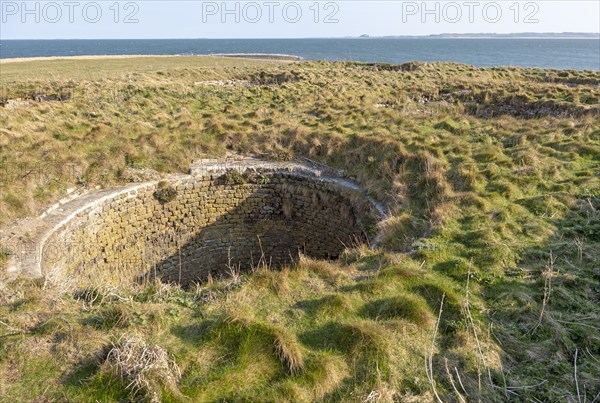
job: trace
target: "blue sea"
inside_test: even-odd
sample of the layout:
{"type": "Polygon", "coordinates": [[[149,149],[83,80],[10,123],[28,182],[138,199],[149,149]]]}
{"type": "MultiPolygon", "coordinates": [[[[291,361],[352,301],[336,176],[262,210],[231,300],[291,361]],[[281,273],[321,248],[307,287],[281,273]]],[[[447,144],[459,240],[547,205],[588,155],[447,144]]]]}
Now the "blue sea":
{"type": "Polygon", "coordinates": [[[498,66],[512,66],[588,70],[600,70],[600,39],[516,39],[496,38],[492,39],[440,38],[425,38],[414,38],[268,39],[177,39],[143,40],[0,40],[0,58],[59,56],[149,54],[166,55],[196,55],[234,53],[255,53],[295,55],[307,60],[316,60],[400,63],[411,61],[450,61],[470,64],[481,67],[498,66]]]}

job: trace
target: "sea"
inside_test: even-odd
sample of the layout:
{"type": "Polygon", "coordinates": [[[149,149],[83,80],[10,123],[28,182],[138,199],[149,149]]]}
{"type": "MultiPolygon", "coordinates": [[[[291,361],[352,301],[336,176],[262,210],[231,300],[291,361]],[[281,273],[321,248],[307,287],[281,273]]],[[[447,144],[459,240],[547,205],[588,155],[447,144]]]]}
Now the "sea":
{"type": "Polygon", "coordinates": [[[568,39],[476,38],[349,38],[295,39],[177,39],[111,40],[0,40],[0,58],[19,58],[61,56],[104,55],[130,55],[134,54],[163,55],[253,54],[295,55],[305,60],[351,61],[369,62],[402,63],[412,61],[446,61],[470,64],[480,67],[509,66],[586,70],[600,70],[600,39],[568,39]]]}

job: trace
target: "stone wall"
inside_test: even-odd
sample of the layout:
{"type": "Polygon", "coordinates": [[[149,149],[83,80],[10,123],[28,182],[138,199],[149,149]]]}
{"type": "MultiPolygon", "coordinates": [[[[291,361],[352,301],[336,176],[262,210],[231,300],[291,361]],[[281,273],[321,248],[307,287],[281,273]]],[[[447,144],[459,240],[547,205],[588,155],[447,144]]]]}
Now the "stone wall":
{"type": "Polygon", "coordinates": [[[152,182],[118,191],[79,210],[51,232],[43,242],[40,265],[42,272],[54,271],[75,278],[84,283],[129,281],[149,276],[158,276],[164,281],[185,283],[205,280],[207,276],[218,277],[232,269],[245,270],[263,264],[276,267],[290,263],[301,253],[315,258],[330,259],[337,258],[346,246],[365,242],[378,217],[375,207],[362,192],[344,182],[286,169],[253,169],[229,178],[231,170],[216,170],[171,178],[163,183],[152,182]],[[166,186],[175,189],[176,195],[172,201],[158,201],[156,191],[166,186]]]}

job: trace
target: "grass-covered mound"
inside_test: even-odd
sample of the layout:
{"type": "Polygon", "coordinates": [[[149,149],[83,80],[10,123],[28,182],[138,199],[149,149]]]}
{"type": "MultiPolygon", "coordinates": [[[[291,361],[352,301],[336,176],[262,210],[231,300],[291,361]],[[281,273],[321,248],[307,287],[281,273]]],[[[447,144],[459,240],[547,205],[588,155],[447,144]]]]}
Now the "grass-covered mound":
{"type": "MultiPolygon", "coordinates": [[[[600,280],[597,257],[600,253],[600,173],[599,73],[515,68],[477,69],[466,65],[413,63],[396,66],[347,63],[287,63],[205,58],[165,58],[2,63],[2,108],[0,116],[0,163],[3,171],[0,196],[0,221],[5,228],[13,220],[36,214],[63,196],[67,188],[107,186],[131,180],[131,172],[184,172],[193,158],[230,152],[256,152],[277,159],[307,157],[347,171],[390,208],[390,217],[380,224],[382,245],[373,251],[360,247],[348,250],[339,263],[305,260],[280,272],[265,267],[186,290],[162,284],[101,289],[78,289],[51,279],[2,281],[0,291],[0,391],[10,400],[124,401],[134,399],[172,401],[451,401],[592,401],[600,392],[600,280]]],[[[15,250],[0,249],[0,263],[15,250]]]]}

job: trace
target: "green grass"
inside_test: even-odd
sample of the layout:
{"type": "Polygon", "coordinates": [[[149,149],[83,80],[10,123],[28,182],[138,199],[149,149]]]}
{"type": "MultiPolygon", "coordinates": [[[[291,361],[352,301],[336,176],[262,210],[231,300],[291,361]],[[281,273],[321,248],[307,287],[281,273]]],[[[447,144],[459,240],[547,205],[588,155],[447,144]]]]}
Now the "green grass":
{"type": "MultiPolygon", "coordinates": [[[[0,281],[0,391],[10,400],[126,401],[135,395],[106,363],[107,350],[125,334],[133,334],[165,350],[183,372],[176,387],[158,382],[153,388],[163,401],[363,401],[375,395],[383,401],[434,401],[424,363],[431,358],[436,390],[444,400],[519,401],[578,401],[574,373],[576,352],[579,393],[591,401],[600,391],[599,283],[600,225],[600,142],[598,72],[508,68],[482,69],[451,63],[410,63],[399,66],[317,62],[289,63],[194,57],[61,60],[1,64],[2,99],[27,98],[32,89],[49,94],[72,93],[71,100],[42,102],[3,111],[0,116],[1,226],[42,211],[75,186],[106,187],[124,182],[125,168],[148,168],[163,172],[186,172],[192,159],[229,152],[258,153],[280,161],[304,156],[346,171],[389,208],[392,213],[379,227],[383,241],[378,249],[350,248],[336,263],[303,259],[297,265],[278,271],[261,269],[236,281],[225,279],[186,290],[173,286],[124,284],[116,289],[71,289],[67,285],[21,279],[0,281]],[[437,338],[432,338],[443,297],[444,302],[437,338]],[[205,83],[214,80],[233,80],[222,87],[205,83]]],[[[15,252],[1,249],[0,265],[15,252]]]]}

